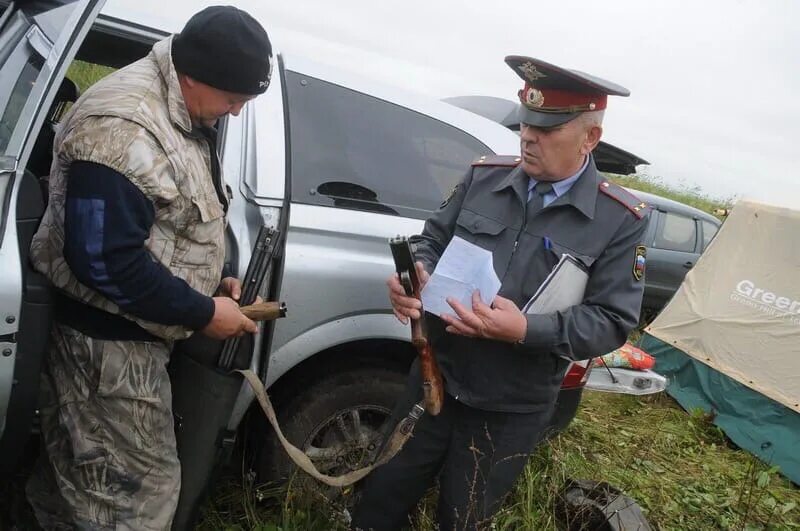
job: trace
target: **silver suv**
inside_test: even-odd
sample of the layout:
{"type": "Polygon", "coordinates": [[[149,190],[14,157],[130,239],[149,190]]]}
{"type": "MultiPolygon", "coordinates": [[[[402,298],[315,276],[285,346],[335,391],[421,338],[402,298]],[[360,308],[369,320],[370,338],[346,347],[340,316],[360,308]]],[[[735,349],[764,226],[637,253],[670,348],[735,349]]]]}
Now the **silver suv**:
{"type": "MultiPolygon", "coordinates": [[[[322,471],[333,475],[362,464],[372,455],[415,353],[409,342],[409,330],[394,318],[388,304],[384,281],[394,269],[386,240],[395,235],[419,233],[425,219],[462,177],[471,161],[481,154],[519,152],[518,136],[500,124],[447,103],[426,99],[288,54],[277,55],[277,80],[267,93],[219,124],[219,152],[232,198],[227,235],[229,264],[243,276],[254,239],[263,224],[280,230],[281,240],[261,296],[287,302],[290,316],[262,328],[261,334],[246,344],[244,364],[258,373],[269,388],[287,437],[306,451],[322,471]]],[[[26,2],[23,7],[0,0],[0,114],[0,192],[3,196],[0,299],[0,478],[16,463],[35,425],[37,385],[51,316],[48,284],[27,263],[28,245],[44,209],[53,133],[63,109],[78,95],[73,83],[64,76],[73,58],[118,68],[147,54],[150,47],[191,14],[174,13],[176,23],[168,28],[125,15],[99,14],[101,1],[93,0],[26,2]]],[[[253,392],[237,383],[234,403],[212,440],[223,449],[231,447],[245,425],[257,458],[254,467],[266,478],[285,472],[287,464],[259,413],[246,416],[252,405],[253,392]]],[[[552,428],[561,429],[572,419],[589,372],[585,363],[572,365],[565,380],[552,428]]],[[[191,380],[198,394],[217,392],[191,380]]],[[[186,377],[178,373],[175,385],[186,387],[186,377]]]]}

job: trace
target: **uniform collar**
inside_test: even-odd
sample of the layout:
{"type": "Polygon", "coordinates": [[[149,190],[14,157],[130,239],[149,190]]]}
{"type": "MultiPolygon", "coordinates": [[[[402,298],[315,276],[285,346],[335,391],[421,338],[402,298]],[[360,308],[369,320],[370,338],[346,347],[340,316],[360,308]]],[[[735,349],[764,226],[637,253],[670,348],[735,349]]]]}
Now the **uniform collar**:
{"type": "MultiPolygon", "coordinates": [[[[562,205],[570,205],[576,208],[588,218],[593,219],[596,206],[596,202],[600,180],[592,154],[585,168],[569,190],[551,203],[547,208],[562,205]]],[[[513,188],[523,205],[527,200],[530,178],[522,169],[521,164],[515,168],[493,188],[494,193],[509,187],[513,188]]]]}
{"type": "MultiPolygon", "coordinates": [[[[559,181],[551,182],[552,188],[552,193],[554,193],[556,198],[560,197],[569,191],[573,185],[580,177],[588,165],[589,161],[589,156],[586,156],[584,162],[575,174],[565,179],[559,181]]],[[[528,186],[529,198],[530,196],[530,192],[540,181],[537,180],[531,177],[529,180],[528,186]]]]}
{"type": "Polygon", "coordinates": [[[152,50],[163,80],[166,83],[168,107],[170,118],[175,125],[187,133],[192,132],[192,124],[181,89],[178,79],[177,72],[172,61],[171,50],[172,41],[173,37],[169,37],[154,44],[152,50]]]}
{"type": "Polygon", "coordinates": [[[530,179],[522,169],[522,165],[518,165],[510,172],[493,188],[492,192],[498,192],[506,188],[512,187],[518,197],[523,204],[527,203],[528,189],[528,183],[530,179]]]}

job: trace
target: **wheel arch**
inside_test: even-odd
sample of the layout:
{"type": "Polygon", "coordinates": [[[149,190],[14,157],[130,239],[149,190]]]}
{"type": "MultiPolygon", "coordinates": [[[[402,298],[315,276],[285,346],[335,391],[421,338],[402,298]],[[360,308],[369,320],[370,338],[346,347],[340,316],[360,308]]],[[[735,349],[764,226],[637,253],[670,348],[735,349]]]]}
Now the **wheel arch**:
{"type": "Polygon", "coordinates": [[[399,365],[407,369],[416,354],[410,342],[410,334],[408,328],[397,321],[393,315],[386,313],[371,313],[357,315],[343,316],[309,328],[291,338],[271,353],[266,384],[271,390],[275,386],[283,386],[287,380],[295,379],[297,375],[326,362],[334,369],[341,363],[351,363],[355,358],[364,361],[376,360],[379,367],[386,363],[399,365]]]}
{"type": "Polygon", "coordinates": [[[402,373],[407,372],[416,354],[410,342],[394,338],[371,338],[360,339],[332,345],[312,355],[306,357],[286,371],[270,385],[270,394],[278,405],[288,399],[299,390],[333,373],[361,369],[369,367],[386,369],[402,373]]]}

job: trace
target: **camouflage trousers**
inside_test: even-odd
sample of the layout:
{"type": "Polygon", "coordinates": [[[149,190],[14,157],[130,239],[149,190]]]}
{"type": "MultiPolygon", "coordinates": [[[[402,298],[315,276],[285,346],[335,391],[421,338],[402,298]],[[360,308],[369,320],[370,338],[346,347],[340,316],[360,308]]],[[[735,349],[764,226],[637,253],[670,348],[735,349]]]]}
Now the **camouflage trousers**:
{"type": "Polygon", "coordinates": [[[112,341],[94,339],[63,325],[54,324],[42,379],[42,395],[40,402],[42,432],[45,449],[26,487],[26,494],[43,529],[130,530],[164,530],[170,528],[179,497],[180,473],[171,408],[172,397],[166,366],[169,355],[168,345],[158,342],[112,341]]]}

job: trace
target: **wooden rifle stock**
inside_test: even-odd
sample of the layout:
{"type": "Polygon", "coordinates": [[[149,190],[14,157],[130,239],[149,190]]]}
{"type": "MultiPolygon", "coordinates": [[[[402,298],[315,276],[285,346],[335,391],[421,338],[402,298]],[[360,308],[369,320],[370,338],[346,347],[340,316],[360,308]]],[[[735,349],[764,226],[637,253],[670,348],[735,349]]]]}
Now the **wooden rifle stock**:
{"type": "MultiPolygon", "coordinates": [[[[420,308],[420,319],[411,319],[411,329],[412,343],[417,350],[420,361],[425,407],[426,411],[432,415],[438,415],[442,408],[444,393],[442,377],[431,346],[428,337],[423,308],[420,308]]],[[[421,301],[421,288],[410,244],[407,238],[398,236],[389,241],[399,279],[408,296],[412,296],[421,301]]]]}
{"type": "Polygon", "coordinates": [[[245,316],[254,321],[269,321],[284,317],[286,316],[287,310],[286,304],[282,302],[261,302],[245,306],[240,307],[240,310],[245,316]]]}

